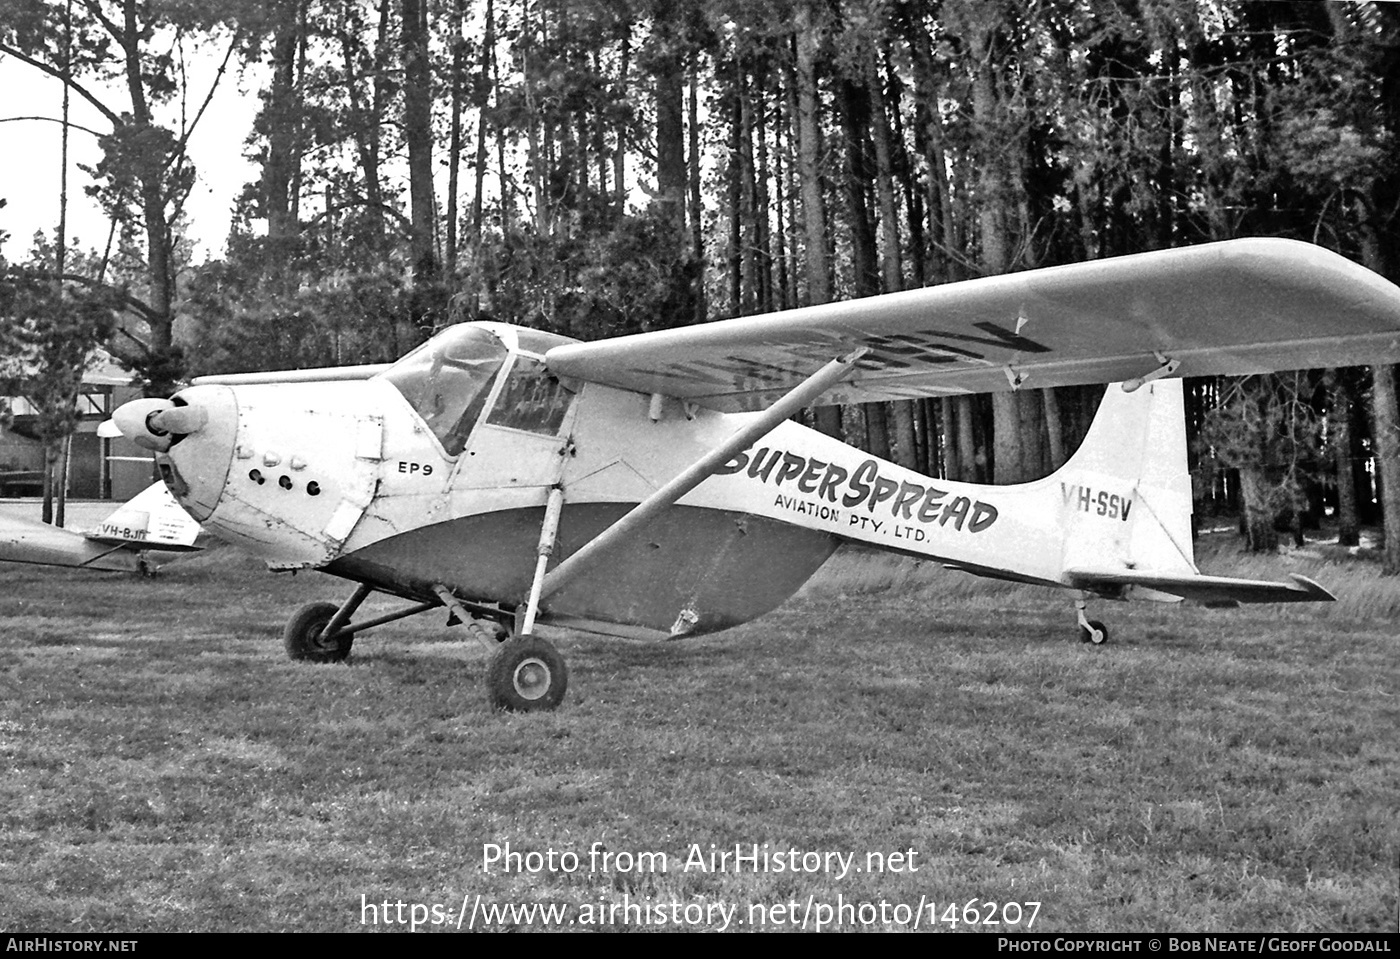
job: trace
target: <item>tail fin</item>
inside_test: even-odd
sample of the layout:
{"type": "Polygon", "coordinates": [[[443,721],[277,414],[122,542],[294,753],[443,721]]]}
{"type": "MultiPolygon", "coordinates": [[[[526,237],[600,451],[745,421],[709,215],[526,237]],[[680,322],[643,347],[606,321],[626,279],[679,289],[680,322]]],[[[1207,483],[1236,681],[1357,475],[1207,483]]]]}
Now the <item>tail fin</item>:
{"type": "Polygon", "coordinates": [[[203,529],[177,503],[163,483],[155,483],[119,507],[96,527],[85,532],[88,538],[100,542],[124,545],[144,549],[179,551],[195,549],[195,541],[203,529]]]}
{"type": "Polygon", "coordinates": [[[1179,575],[1196,574],[1191,533],[1192,493],[1187,456],[1182,382],[1177,379],[1163,379],[1147,383],[1130,393],[1119,384],[1111,384],[1080,448],[1048,481],[1058,483],[1066,518],[1063,568],[1148,570],[1179,575]]]}
{"type": "Polygon", "coordinates": [[[1201,575],[1194,562],[1191,529],[1192,493],[1187,456],[1182,382],[1174,378],[1149,382],[1130,394],[1119,384],[1110,385],[1083,444],[1070,460],[1046,481],[1059,483],[1066,516],[1062,571],[1065,584],[1113,596],[1173,601],[1184,598],[1216,605],[1262,602],[1330,601],[1335,597],[1312,580],[1293,574],[1291,584],[1201,575]]]}

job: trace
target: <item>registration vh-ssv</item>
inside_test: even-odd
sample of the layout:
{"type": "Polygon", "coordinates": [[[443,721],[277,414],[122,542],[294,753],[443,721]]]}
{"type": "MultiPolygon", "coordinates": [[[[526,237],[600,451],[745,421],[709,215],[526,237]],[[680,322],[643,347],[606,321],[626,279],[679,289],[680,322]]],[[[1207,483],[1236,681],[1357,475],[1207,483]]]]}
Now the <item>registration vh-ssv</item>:
{"type": "Polygon", "coordinates": [[[402,617],[443,607],[491,649],[488,695],[499,709],[553,709],[566,694],[567,666],[538,628],[568,628],[621,636],[679,637],[714,632],[760,616],[788,598],[845,541],[932,560],[976,574],[1073,590],[1082,638],[1102,643],[1108,631],[1084,612],[1088,597],[1219,603],[1330,600],[1329,592],[1304,577],[1271,583],[1202,575],[1195,564],[1180,378],[1400,361],[1400,288],[1336,254],[1292,240],[1246,239],[986,278],[871,298],[590,342],[487,321],[451,325],[391,366],[205,377],[172,397],[126,403],[106,426],[155,451],[161,475],[177,500],[207,531],[260,557],[274,570],[318,569],[358,584],[344,604],[313,603],[293,615],[284,634],[292,658],[325,662],[345,659],[358,632],[402,617]],[[1025,484],[987,487],[928,477],[845,445],[790,419],[807,406],[1112,382],[1081,448],[1052,476],[1025,484]],[[374,590],[404,599],[405,608],[361,622],[351,619],[374,590]]]}

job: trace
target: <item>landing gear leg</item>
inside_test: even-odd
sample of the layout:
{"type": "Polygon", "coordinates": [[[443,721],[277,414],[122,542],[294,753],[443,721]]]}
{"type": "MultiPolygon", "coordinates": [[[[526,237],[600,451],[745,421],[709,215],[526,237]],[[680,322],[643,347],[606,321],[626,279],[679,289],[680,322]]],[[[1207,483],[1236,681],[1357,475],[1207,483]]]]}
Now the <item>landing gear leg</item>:
{"type": "Polygon", "coordinates": [[[363,631],[436,608],[438,603],[425,602],[372,618],[357,624],[351,624],[350,619],[374,589],[362,583],[344,604],[338,607],[332,603],[313,603],[302,608],[291,618],[284,632],[284,645],[291,659],[318,663],[339,662],[348,657],[355,635],[363,631]]]}
{"type": "Polygon", "coordinates": [[[567,690],[568,672],[564,659],[548,641],[533,635],[547,565],[553,553],[563,505],[563,489],[556,485],[550,489],[537,550],[537,563],[526,605],[517,613],[518,637],[506,641],[492,659],[486,680],[488,696],[494,709],[504,711],[552,710],[561,703],[567,690]]]}
{"type": "Polygon", "coordinates": [[[1082,593],[1075,603],[1076,611],[1079,629],[1080,642],[1096,645],[1101,645],[1107,642],[1109,637],[1108,629],[1102,621],[1088,619],[1086,614],[1087,600],[1082,593]]]}
{"type": "Polygon", "coordinates": [[[530,592],[519,621],[521,638],[531,636],[538,611],[548,562],[554,551],[558,527],[562,513],[563,489],[556,485],[550,489],[537,550],[537,562],[530,592]]]}
{"type": "Polygon", "coordinates": [[[512,622],[476,615],[444,585],[434,587],[435,593],[491,655],[485,682],[489,702],[494,710],[521,712],[553,710],[562,702],[568,686],[568,671],[564,660],[552,644],[538,637],[516,634],[512,622]]]}
{"type": "Polygon", "coordinates": [[[464,624],[469,633],[477,640],[490,655],[495,655],[501,644],[506,643],[513,635],[508,619],[500,618],[480,608],[474,611],[447,587],[440,584],[432,587],[433,591],[452,614],[447,625],[464,624]]]}
{"type": "Polygon", "coordinates": [[[284,646],[290,659],[318,663],[342,662],[349,656],[353,641],[353,632],[346,631],[350,618],[372,591],[371,587],[361,584],[340,608],[331,603],[314,603],[303,607],[291,617],[284,631],[284,646]]]}

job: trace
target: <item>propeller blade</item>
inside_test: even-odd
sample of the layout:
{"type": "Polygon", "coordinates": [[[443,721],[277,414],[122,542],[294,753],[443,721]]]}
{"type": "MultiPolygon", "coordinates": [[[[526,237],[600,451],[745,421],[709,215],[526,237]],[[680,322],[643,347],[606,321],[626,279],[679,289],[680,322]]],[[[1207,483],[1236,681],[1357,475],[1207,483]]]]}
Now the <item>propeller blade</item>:
{"type": "Polygon", "coordinates": [[[186,435],[196,432],[208,422],[208,412],[201,406],[175,406],[147,416],[147,426],[153,430],[179,435],[186,435]]]}
{"type": "Polygon", "coordinates": [[[102,438],[116,438],[123,435],[120,428],[113,419],[106,419],[98,426],[97,435],[102,438]]]}
{"type": "Polygon", "coordinates": [[[172,441],[169,436],[159,437],[151,435],[139,435],[132,438],[133,442],[140,447],[155,452],[164,452],[169,449],[172,441]]]}

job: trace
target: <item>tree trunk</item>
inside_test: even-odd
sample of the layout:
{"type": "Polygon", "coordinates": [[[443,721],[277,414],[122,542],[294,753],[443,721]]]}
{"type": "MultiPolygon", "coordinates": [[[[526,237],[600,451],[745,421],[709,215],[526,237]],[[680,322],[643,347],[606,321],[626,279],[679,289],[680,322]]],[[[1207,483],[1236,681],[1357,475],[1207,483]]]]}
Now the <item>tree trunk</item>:
{"type": "Polygon", "coordinates": [[[885,292],[897,292],[903,290],[903,281],[898,218],[894,187],[893,166],[893,152],[890,139],[888,119],[880,74],[872,52],[867,64],[867,88],[870,96],[871,124],[875,157],[876,188],[880,219],[881,250],[880,257],[882,282],[885,292]]]}
{"type": "MultiPolygon", "coordinates": [[[[298,50],[300,19],[296,8],[285,8],[286,19],[279,24],[273,41],[271,57],[272,75],[268,98],[264,111],[268,132],[267,153],[262,172],[263,212],[267,221],[267,236],[275,242],[295,235],[298,228],[291,215],[291,195],[298,152],[296,148],[301,111],[295,78],[296,55],[298,50]]],[[[274,252],[275,265],[285,262],[286,251],[274,252]]]]}
{"type": "MultiPolygon", "coordinates": [[[[866,58],[866,78],[875,157],[875,176],[880,218],[881,250],[880,257],[882,285],[885,292],[900,292],[903,288],[903,278],[897,208],[894,189],[893,156],[883,84],[874,50],[870,49],[866,58]]],[[[891,403],[894,424],[893,451],[895,462],[910,469],[919,469],[913,401],[904,400],[891,403]]]]}
{"type": "MultiPolygon", "coordinates": [[[[162,180],[166,164],[143,164],[143,173],[138,180],[143,222],[147,241],[147,270],[150,312],[146,316],[148,328],[146,368],[147,392],[154,396],[165,396],[173,392],[184,365],[172,341],[175,280],[170,230],[166,216],[166,197],[162,180]]],[[[143,31],[137,23],[137,0],[123,0],[123,23],[119,37],[123,52],[125,80],[132,105],[132,125],[139,129],[152,128],[152,117],[148,102],[140,48],[143,31]]]]}
{"type": "Polygon", "coordinates": [[[687,174],[685,128],[684,64],[680,15],[676,0],[655,0],[651,41],[651,61],[654,78],[655,144],[657,163],[657,192],[652,202],[672,227],[677,237],[684,236],[685,226],[687,174]]]}
{"type": "MultiPolygon", "coordinates": [[[[432,174],[431,84],[426,0],[403,0],[401,34],[404,62],[404,133],[408,154],[410,209],[412,227],[411,254],[415,289],[437,280],[438,264],[434,248],[434,196],[432,174]]],[[[420,300],[415,307],[415,321],[421,320],[425,308],[420,300]]]]}
{"type": "Polygon", "coordinates": [[[676,0],[655,0],[651,40],[652,52],[651,62],[654,75],[655,143],[657,162],[657,192],[652,202],[666,224],[669,249],[657,252],[667,271],[666,317],[661,318],[665,326],[688,325],[695,317],[695,297],[688,268],[690,240],[686,228],[688,166],[686,157],[685,92],[686,37],[682,10],[676,0]]]}
{"type": "MultiPolygon", "coordinates": [[[[1388,364],[1373,367],[1372,414],[1377,473],[1379,478],[1384,541],[1382,563],[1384,574],[1400,575],[1400,406],[1397,402],[1395,367],[1388,364]]],[[[1358,236],[1361,243],[1364,266],[1385,276],[1386,259],[1380,236],[1368,205],[1362,204],[1358,212],[1358,236]]]]}
{"type": "MultiPolygon", "coordinates": [[[[877,295],[882,290],[874,228],[870,212],[869,195],[873,174],[869,145],[871,118],[868,92],[848,77],[838,83],[838,101],[846,150],[845,172],[842,188],[846,203],[848,225],[850,230],[855,293],[857,297],[877,295]]],[[[865,419],[868,452],[887,460],[892,454],[886,411],[883,404],[869,403],[861,405],[865,419]]]]}
{"type": "Polygon", "coordinates": [[[371,76],[371,100],[369,108],[364,105],[358,84],[354,79],[362,70],[357,60],[360,38],[348,30],[340,34],[343,69],[348,79],[347,94],[352,122],[351,133],[359,159],[367,220],[371,236],[376,243],[383,241],[384,221],[379,171],[380,149],[380,119],[383,115],[386,92],[385,76],[391,6],[390,0],[380,0],[379,15],[371,76]]]}
{"type": "MultiPolygon", "coordinates": [[[[508,169],[505,155],[507,137],[502,123],[498,123],[496,131],[496,160],[501,193],[500,205],[501,213],[501,226],[503,237],[510,238],[515,232],[515,189],[508,169]]],[[[494,42],[488,52],[492,90],[498,91],[502,90],[499,63],[494,52],[494,42]]],[[[495,24],[492,0],[488,0],[487,11],[487,34],[491,37],[495,24]]],[[[624,51],[624,64],[626,59],[624,51]]]]}
{"type": "Polygon", "coordinates": [[[70,433],[62,438],[57,466],[55,473],[54,504],[54,525],[61,527],[66,526],[66,506],[68,487],[68,477],[71,454],[72,434],[70,433]]]}
{"type": "Polygon", "coordinates": [[[977,445],[976,414],[972,398],[966,394],[956,397],[959,458],[961,469],[960,480],[981,483],[987,482],[986,456],[985,451],[977,445]]]}
{"type": "Polygon", "coordinates": [[[957,439],[956,410],[954,398],[945,396],[938,399],[941,422],[943,465],[941,474],[944,479],[961,480],[963,476],[957,439]]]}
{"type": "Polygon", "coordinates": [[[1377,471],[1381,481],[1380,488],[1383,517],[1383,572],[1388,575],[1400,574],[1400,407],[1397,402],[1394,367],[1389,364],[1372,367],[1373,382],[1372,399],[1373,427],[1373,439],[1375,443],[1377,471]]]}
{"type": "MultiPolygon", "coordinates": [[[[477,109],[477,138],[475,158],[474,185],[472,212],[471,253],[475,261],[481,238],[483,215],[484,183],[487,165],[486,125],[486,113],[489,102],[491,64],[494,53],[495,37],[494,9],[493,0],[487,0],[485,12],[486,24],[480,66],[480,88],[474,103],[477,109]]],[[[504,194],[501,199],[503,207],[505,200],[504,194]]]]}
{"type": "Polygon", "coordinates": [[[1241,518],[1248,550],[1254,552],[1275,552],[1279,544],[1279,537],[1274,525],[1274,516],[1268,493],[1269,484],[1262,470],[1241,468],[1239,472],[1243,510],[1241,518]]]}
{"type": "MultiPolygon", "coordinates": [[[[620,118],[617,126],[616,137],[617,147],[613,156],[613,180],[615,213],[618,217],[622,216],[626,209],[627,189],[625,178],[625,149],[628,133],[628,120],[620,118]]],[[[629,81],[631,46],[630,30],[624,28],[617,85],[618,89],[625,90],[629,81]]]]}
{"type": "Polygon", "coordinates": [[[1338,545],[1350,547],[1359,545],[1359,529],[1351,422],[1351,395],[1344,381],[1335,370],[1328,370],[1326,376],[1329,395],[1329,429],[1335,462],[1335,474],[1337,493],[1338,545]]]}
{"type": "Polygon", "coordinates": [[[737,134],[733,159],[737,166],[738,176],[738,193],[734,195],[738,206],[740,231],[736,256],[742,268],[742,311],[745,315],[761,312],[761,282],[758,265],[756,205],[756,181],[754,161],[753,117],[755,92],[750,88],[748,68],[744,61],[736,58],[735,69],[737,134]]]}
{"type": "Polygon", "coordinates": [[[733,69],[733,86],[730,116],[731,121],[726,179],[728,207],[728,282],[731,316],[745,315],[745,292],[743,280],[743,176],[741,159],[743,152],[744,93],[742,68],[736,60],[733,69]]]}
{"type": "MultiPolygon", "coordinates": [[[[813,305],[827,303],[832,299],[832,276],[827,244],[826,213],[820,166],[820,145],[819,102],[816,73],[816,62],[819,38],[813,20],[814,0],[799,0],[794,12],[796,57],[798,154],[805,242],[807,301],[813,305]]],[[[814,418],[816,428],[826,434],[840,438],[844,434],[839,406],[816,407],[814,418]]]]}
{"type": "Polygon", "coordinates": [[[752,160],[748,167],[752,180],[750,188],[753,234],[751,245],[754,258],[755,287],[760,312],[773,312],[776,308],[773,292],[773,260],[771,240],[770,219],[768,132],[764,119],[767,114],[767,77],[766,64],[761,58],[754,68],[753,92],[746,118],[746,127],[749,132],[752,160]]]}
{"type": "Polygon", "coordinates": [[[51,440],[46,440],[43,445],[42,495],[41,522],[51,525],[54,521],[54,499],[55,473],[57,453],[51,440]]]}
{"type": "Polygon", "coordinates": [[[825,204],[820,167],[820,129],[818,113],[819,105],[815,64],[819,40],[811,19],[814,0],[800,0],[795,11],[796,30],[798,161],[800,176],[805,239],[806,279],[809,305],[828,303],[832,298],[831,268],[828,253],[825,204]]]}
{"type": "Polygon", "coordinates": [[[879,294],[881,286],[874,226],[870,215],[869,192],[873,177],[868,146],[871,119],[868,96],[854,81],[843,79],[838,85],[838,99],[846,150],[845,174],[841,190],[845,197],[852,249],[854,290],[857,298],[879,294]]]}
{"type": "Polygon", "coordinates": [[[452,22],[452,61],[449,148],[449,176],[444,257],[444,271],[447,277],[454,277],[457,272],[459,180],[462,146],[462,115],[464,104],[464,76],[466,52],[466,43],[462,33],[465,14],[465,0],[454,0],[452,22]]]}
{"type": "Polygon", "coordinates": [[[1058,391],[1052,387],[1040,390],[1043,404],[1045,425],[1048,436],[1049,469],[1053,471],[1063,465],[1067,458],[1063,436],[1063,430],[1058,391]]]}
{"type": "Polygon", "coordinates": [[[890,459],[890,442],[885,404],[878,402],[870,402],[860,405],[866,428],[866,450],[872,454],[883,459],[890,459]]]}
{"type": "Polygon", "coordinates": [[[705,290],[705,257],[702,219],[703,213],[701,190],[701,155],[699,128],[698,51],[692,51],[689,73],[688,92],[688,114],[689,220],[691,240],[691,254],[695,267],[694,294],[694,310],[689,322],[702,323],[707,319],[707,310],[705,290]]]}
{"type": "Polygon", "coordinates": [[[773,198],[774,217],[776,229],[773,234],[773,247],[776,308],[780,310],[790,309],[795,305],[793,301],[788,246],[790,231],[797,229],[790,215],[793,210],[790,191],[793,162],[791,117],[792,93],[789,74],[789,86],[782,97],[774,98],[777,115],[775,119],[773,153],[774,172],[773,179],[775,194],[773,198]]]}

